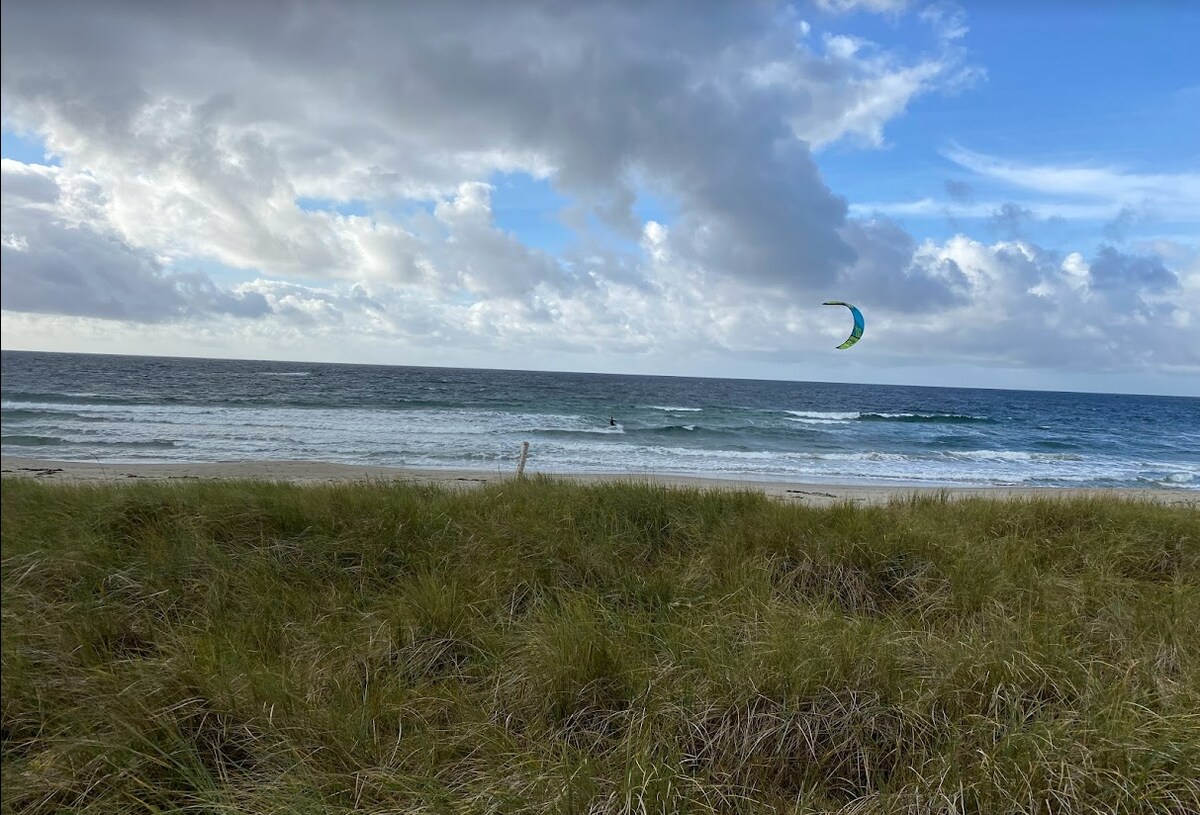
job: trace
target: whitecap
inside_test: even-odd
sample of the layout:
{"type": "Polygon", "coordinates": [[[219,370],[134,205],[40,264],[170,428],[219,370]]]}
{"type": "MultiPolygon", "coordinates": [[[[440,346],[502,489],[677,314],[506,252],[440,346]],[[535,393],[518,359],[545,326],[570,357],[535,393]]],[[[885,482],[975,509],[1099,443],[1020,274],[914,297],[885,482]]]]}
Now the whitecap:
{"type": "Polygon", "coordinates": [[[827,423],[838,423],[853,420],[860,418],[861,413],[856,411],[846,412],[797,411],[795,410],[789,410],[784,412],[800,419],[804,419],[827,423]]]}

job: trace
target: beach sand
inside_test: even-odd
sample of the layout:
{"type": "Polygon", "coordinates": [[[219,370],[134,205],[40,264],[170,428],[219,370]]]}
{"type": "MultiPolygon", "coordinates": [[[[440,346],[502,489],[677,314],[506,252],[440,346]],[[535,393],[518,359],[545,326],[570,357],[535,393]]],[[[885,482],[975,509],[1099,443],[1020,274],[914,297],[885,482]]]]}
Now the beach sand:
{"type": "MultiPolygon", "coordinates": [[[[394,482],[428,484],[467,488],[515,479],[515,471],[451,470],[352,465],[310,461],[239,461],[204,463],[173,463],[167,464],[58,461],[4,456],[0,461],[2,477],[30,478],[53,483],[127,483],[140,479],[157,481],[213,479],[222,480],[246,479],[308,484],[364,482],[394,482]]],[[[1171,505],[1200,507],[1200,491],[1152,489],[1087,489],[1004,487],[924,487],[908,485],[849,485],[739,479],[735,480],[642,473],[619,474],[597,473],[544,473],[552,477],[584,483],[623,481],[705,489],[755,489],[775,498],[806,505],[824,506],[843,501],[865,504],[880,504],[901,496],[945,494],[953,498],[1074,497],[1092,495],[1113,495],[1171,505]]]]}

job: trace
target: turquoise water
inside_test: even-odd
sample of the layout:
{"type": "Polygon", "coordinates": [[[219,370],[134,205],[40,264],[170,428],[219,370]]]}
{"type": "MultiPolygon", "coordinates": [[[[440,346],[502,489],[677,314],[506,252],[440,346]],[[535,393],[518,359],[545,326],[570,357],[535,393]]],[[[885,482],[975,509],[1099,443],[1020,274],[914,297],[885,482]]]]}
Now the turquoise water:
{"type": "Polygon", "coordinates": [[[512,469],[523,441],[532,445],[527,471],[659,473],[862,484],[1116,486],[1200,489],[1200,399],[1191,398],[715,379],[38,353],[6,351],[2,353],[2,448],[4,455],[110,462],[188,462],[245,460],[303,460],[492,471],[512,469]]]}

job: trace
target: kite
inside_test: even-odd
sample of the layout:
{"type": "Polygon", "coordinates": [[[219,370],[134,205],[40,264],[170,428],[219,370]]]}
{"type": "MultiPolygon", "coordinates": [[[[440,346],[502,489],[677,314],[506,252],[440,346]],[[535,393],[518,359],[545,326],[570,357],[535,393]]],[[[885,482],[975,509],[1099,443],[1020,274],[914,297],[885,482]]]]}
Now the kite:
{"type": "Polygon", "coordinates": [[[825,301],[822,305],[835,306],[846,306],[851,312],[854,319],[854,326],[850,336],[840,345],[836,347],[839,349],[845,349],[850,347],[856,343],[863,335],[865,326],[864,318],[859,309],[852,305],[843,301],[825,301]]]}

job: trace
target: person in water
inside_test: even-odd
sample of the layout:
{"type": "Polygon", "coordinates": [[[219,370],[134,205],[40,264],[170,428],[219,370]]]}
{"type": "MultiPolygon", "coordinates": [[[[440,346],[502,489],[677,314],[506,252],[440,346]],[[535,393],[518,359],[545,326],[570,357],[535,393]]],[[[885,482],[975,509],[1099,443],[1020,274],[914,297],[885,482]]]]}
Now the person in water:
{"type": "Polygon", "coordinates": [[[616,425],[615,419],[612,417],[610,417],[609,424],[610,427],[615,427],[616,425]]]}

